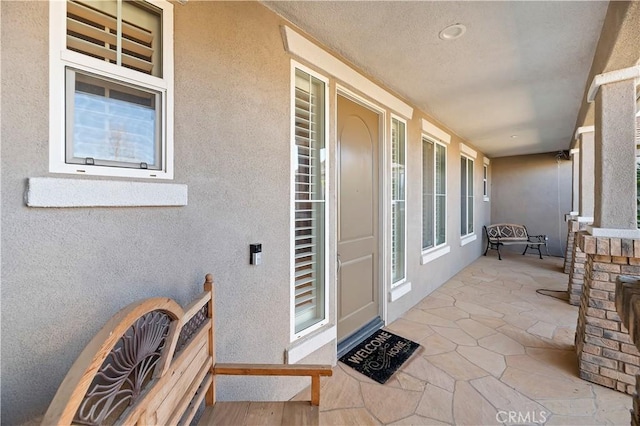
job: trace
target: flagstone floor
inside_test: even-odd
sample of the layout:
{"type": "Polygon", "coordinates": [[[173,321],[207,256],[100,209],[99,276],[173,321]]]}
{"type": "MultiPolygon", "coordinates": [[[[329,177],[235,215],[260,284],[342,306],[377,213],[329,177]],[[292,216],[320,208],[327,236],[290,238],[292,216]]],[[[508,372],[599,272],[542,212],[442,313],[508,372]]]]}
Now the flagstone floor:
{"type": "Polygon", "coordinates": [[[379,424],[422,425],[456,424],[461,425],[536,424],[557,425],[629,425],[630,419],[631,397],[578,378],[577,362],[573,343],[578,310],[564,301],[536,293],[536,289],[566,290],[569,275],[562,273],[563,259],[548,257],[544,259],[507,252],[502,261],[492,256],[482,257],[459,273],[386,328],[420,343],[421,347],[385,385],[381,385],[338,362],[333,377],[322,380],[320,425],[375,425],[379,424]]]}

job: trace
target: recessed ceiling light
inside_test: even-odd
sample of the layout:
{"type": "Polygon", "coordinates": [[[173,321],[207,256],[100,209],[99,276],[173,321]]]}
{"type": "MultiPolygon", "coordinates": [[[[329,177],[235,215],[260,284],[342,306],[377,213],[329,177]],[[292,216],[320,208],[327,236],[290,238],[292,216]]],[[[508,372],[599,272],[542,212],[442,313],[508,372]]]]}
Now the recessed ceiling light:
{"type": "Polygon", "coordinates": [[[512,135],[511,134],[510,138],[514,139],[518,137],[518,135],[514,135],[516,134],[512,135]]]}
{"type": "Polygon", "coordinates": [[[462,24],[457,23],[449,26],[440,31],[439,38],[443,40],[453,40],[459,38],[466,33],[466,27],[462,24]]]}

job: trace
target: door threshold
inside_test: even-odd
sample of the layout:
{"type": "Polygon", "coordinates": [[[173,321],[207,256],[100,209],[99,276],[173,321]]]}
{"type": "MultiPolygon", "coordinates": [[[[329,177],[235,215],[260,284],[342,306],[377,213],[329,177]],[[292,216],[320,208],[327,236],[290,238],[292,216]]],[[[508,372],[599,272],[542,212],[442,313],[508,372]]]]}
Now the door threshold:
{"type": "Polygon", "coordinates": [[[379,317],[374,318],[374,319],[352,334],[339,342],[337,346],[337,358],[340,358],[365,339],[374,332],[384,326],[384,321],[379,317]]]}

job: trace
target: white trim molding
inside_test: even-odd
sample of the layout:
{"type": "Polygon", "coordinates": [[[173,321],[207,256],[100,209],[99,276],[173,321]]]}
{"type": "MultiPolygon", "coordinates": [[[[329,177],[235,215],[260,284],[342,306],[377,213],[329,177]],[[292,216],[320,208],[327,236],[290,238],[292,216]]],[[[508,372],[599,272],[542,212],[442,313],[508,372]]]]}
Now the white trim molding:
{"type": "Polygon", "coordinates": [[[447,246],[440,247],[426,251],[422,252],[421,261],[422,265],[426,264],[436,259],[445,255],[450,252],[450,245],[445,245],[447,246]]]}
{"type": "Polygon", "coordinates": [[[466,155],[473,159],[477,158],[477,151],[476,151],[468,146],[461,142],[460,143],[460,151],[461,153],[466,155]]]}
{"type": "Polygon", "coordinates": [[[391,289],[389,293],[389,302],[393,302],[397,300],[403,296],[409,293],[412,289],[412,287],[411,282],[407,281],[399,285],[398,285],[391,289]]]}
{"type": "Polygon", "coordinates": [[[602,228],[595,227],[591,225],[587,225],[587,231],[590,235],[598,237],[622,238],[633,239],[640,239],[640,230],[636,229],[624,229],[602,228]]]}
{"type": "Polygon", "coordinates": [[[461,247],[466,245],[476,240],[477,238],[477,234],[473,234],[462,237],[461,238],[460,245],[461,247]]]}
{"type": "Polygon", "coordinates": [[[186,206],[188,199],[188,186],[183,184],[138,182],[128,181],[91,180],[39,177],[40,178],[28,178],[28,187],[25,196],[26,205],[30,207],[45,207],[54,208],[77,207],[124,207],[153,206],[157,207],[166,206],[186,206]]]}
{"type": "Polygon", "coordinates": [[[577,218],[578,222],[585,223],[592,223],[594,219],[594,217],[580,216],[577,218]]]}
{"type": "Polygon", "coordinates": [[[287,52],[304,60],[318,67],[325,72],[332,75],[391,109],[403,117],[409,119],[413,117],[413,107],[412,107],[386,90],[374,83],[358,72],[340,60],[289,27],[285,25],[283,28],[282,35],[285,48],[287,52]]]}
{"type": "Polygon", "coordinates": [[[451,135],[435,125],[425,119],[422,119],[422,131],[432,137],[434,137],[440,141],[445,143],[450,144],[451,139],[451,135]]]}
{"type": "Polygon", "coordinates": [[[578,127],[575,132],[574,137],[575,140],[579,140],[580,136],[581,135],[585,133],[590,133],[595,131],[595,126],[591,125],[592,126],[586,126],[578,127]]]}
{"type": "Polygon", "coordinates": [[[633,79],[640,79],[640,64],[634,66],[622,69],[612,71],[596,75],[593,79],[588,92],[587,101],[589,103],[593,103],[599,89],[602,85],[633,79]]]}
{"type": "Polygon", "coordinates": [[[337,326],[333,326],[325,330],[310,338],[306,339],[295,346],[286,350],[286,364],[295,364],[309,355],[313,353],[333,340],[337,340],[337,326]]]}

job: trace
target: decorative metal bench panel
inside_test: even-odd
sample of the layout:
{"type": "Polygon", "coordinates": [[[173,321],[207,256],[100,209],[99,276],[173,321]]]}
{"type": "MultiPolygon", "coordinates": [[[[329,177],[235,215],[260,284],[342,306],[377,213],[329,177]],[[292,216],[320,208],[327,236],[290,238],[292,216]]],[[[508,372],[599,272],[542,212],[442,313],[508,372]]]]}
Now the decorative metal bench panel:
{"type": "Polygon", "coordinates": [[[503,223],[501,224],[495,224],[483,227],[487,241],[487,246],[484,255],[486,256],[489,249],[495,249],[498,253],[499,260],[501,261],[500,246],[513,245],[526,245],[523,255],[525,255],[529,248],[537,250],[541,260],[542,256],[540,246],[545,246],[546,250],[547,235],[529,235],[525,225],[503,223]]]}
{"type": "Polygon", "coordinates": [[[114,315],[89,343],[72,366],[59,388],[43,420],[42,425],[67,425],[71,424],[94,425],[116,424],[147,425],[189,425],[201,411],[203,402],[206,406],[200,424],[240,424],[251,423],[249,414],[250,402],[224,402],[216,404],[215,389],[215,376],[221,375],[311,376],[311,403],[289,401],[280,403],[280,419],[271,419],[278,424],[318,424],[318,408],[320,397],[320,376],[332,376],[331,365],[224,364],[215,362],[214,301],[212,276],[208,274],[201,294],[185,309],[169,298],[155,298],[132,303],[114,315]]]}

